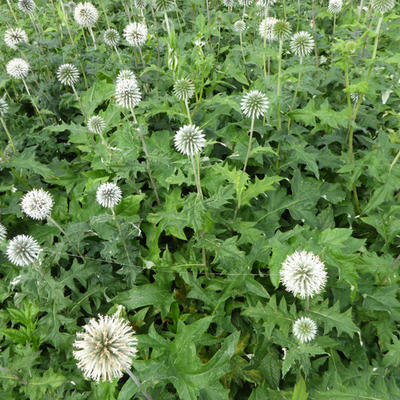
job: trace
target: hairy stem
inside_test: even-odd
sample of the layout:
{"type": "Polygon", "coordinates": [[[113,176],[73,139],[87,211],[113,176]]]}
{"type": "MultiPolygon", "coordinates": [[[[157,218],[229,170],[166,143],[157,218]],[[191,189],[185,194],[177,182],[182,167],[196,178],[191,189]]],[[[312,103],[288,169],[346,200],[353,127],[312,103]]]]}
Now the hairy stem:
{"type": "MultiPolygon", "coordinates": [[[[141,388],[142,385],[141,384],[134,374],[129,370],[126,370],[126,372],[130,377],[135,384],[136,384],[138,388],[141,388]]],[[[143,396],[148,400],[152,400],[151,396],[145,392],[143,390],[142,392],[143,396]]]]}
{"type": "Polygon", "coordinates": [[[16,149],[10,133],[8,130],[7,126],[3,118],[1,117],[0,116],[0,120],[4,129],[9,140],[14,153],[17,153],[17,151],[16,149]]]}

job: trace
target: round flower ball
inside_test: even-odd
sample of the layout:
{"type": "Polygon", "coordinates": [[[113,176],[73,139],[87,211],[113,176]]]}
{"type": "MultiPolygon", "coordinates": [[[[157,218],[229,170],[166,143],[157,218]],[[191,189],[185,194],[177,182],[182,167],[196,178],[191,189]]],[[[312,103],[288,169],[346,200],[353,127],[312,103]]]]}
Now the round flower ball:
{"type": "Polygon", "coordinates": [[[78,82],[79,78],[79,72],[77,68],[72,64],[66,63],[68,64],[63,64],[58,68],[57,75],[58,80],[63,84],[69,86],[73,86],[78,82]]]}
{"type": "Polygon", "coordinates": [[[108,46],[115,47],[118,43],[120,39],[120,36],[117,30],[110,28],[105,31],[103,37],[104,41],[108,46]]]}
{"type": "Polygon", "coordinates": [[[179,152],[188,156],[192,156],[197,154],[201,152],[204,147],[206,142],[205,137],[202,130],[198,127],[194,125],[185,125],[179,129],[176,133],[174,137],[174,143],[176,148],[179,152]]]}
{"type": "Polygon", "coordinates": [[[173,90],[174,94],[179,100],[186,101],[190,99],[194,94],[194,85],[192,81],[190,79],[182,78],[183,79],[178,79],[174,84],[173,90]]]}
{"type": "Polygon", "coordinates": [[[136,47],[140,47],[145,44],[148,32],[145,24],[140,22],[133,22],[129,24],[128,24],[124,30],[123,34],[129,45],[136,47]]]}
{"type": "Polygon", "coordinates": [[[25,194],[21,202],[21,207],[23,212],[27,215],[33,219],[38,220],[42,220],[50,216],[53,205],[53,200],[51,195],[46,191],[40,188],[41,189],[34,189],[25,194]]]}
{"type": "Polygon", "coordinates": [[[310,54],[314,47],[314,40],[310,33],[303,31],[301,31],[294,34],[291,40],[290,44],[290,48],[293,53],[299,57],[302,58],[310,54]]]}
{"type": "Polygon", "coordinates": [[[4,40],[7,46],[13,50],[17,50],[17,45],[21,43],[26,43],[28,42],[28,38],[26,33],[23,29],[16,27],[18,28],[12,28],[8,29],[5,31],[4,40]]]}
{"type": "Polygon", "coordinates": [[[244,115],[250,118],[254,117],[256,118],[263,117],[266,113],[269,107],[269,102],[265,94],[257,90],[253,90],[243,95],[241,102],[241,109],[244,115]]]}
{"type": "Polygon", "coordinates": [[[293,327],[293,333],[296,338],[302,343],[308,342],[314,339],[316,335],[317,331],[317,327],[315,323],[312,319],[305,317],[301,317],[294,322],[293,327]]]}
{"type": "Polygon", "coordinates": [[[328,7],[329,11],[333,14],[337,14],[341,11],[343,4],[342,0],[330,0],[329,3],[328,7]]]}
{"type": "Polygon", "coordinates": [[[136,81],[132,79],[122,79],[117,82],[115,96],[117,105],[129,109],[134,108],[141,100],[141,93],[140,89],[137,85],[136,81]]]}
{"type": "Polygon", "coordinates": [[[89,132],[97,134],[101,134],[105,128],[106,125],[104,119],[100,116],[92,116],[88,121],[88,128],[89,132]]]}
{"type": "Polygon", "coordinates": [[[128,323],[116,315],[110,316],[103,316],[99,315],[98,319],[92,318],[87,325],[83,327],[83,332],[77,333],[77,337],[73,345],[74,349],[73,354],[78,363],[77,366],[82,370],[86,379],[91,379],[97,382],[111,381],[122,376],[124,371],[130,370],[133,358],[137,352],[137,339],[134,334],[135,333],[128,323]]]}
{"type": "Polygon", "coordinates": [[[265,40],[263,39],[270,41],[276,40],[276,36],[274,32],[274,26],[277,21],[277,19],[273,17],[267,17],[262,20],[259,27],[259,33],[262,39],[265,40]]]}
{"type": "Polygon", "coordinates": [[[135,74],[130,70],[121,70],[118,74],[116,79],[116,83],[118,86],[118,83],[124,80],[128,79],[129,80],[133,80],[137,85],[137,80],[135,74]]]}
{"type": "Polygon", "coordinates": [[[35,2],[32,0],[19,0],[18,3],[18,8],[23,12],[28,14],[32,14],[35,10],[36,6],[35,2]]]}
{"type": "Polygon", "coordinates": [[[74,18],[77,24],[81,26],[81,27],[85,27],[89,28],[94,26],[98,19],[98,12],[96,8],[92,4],[88,2],[80,3],[75,7],[74,14],[74,18]]]}
{"type": "Polygon", "coordinates": [[[105,183],[101,185],[97,188],[96,198],[97,202],[102,206],[106,208],[112,208],[118,204],[121,201],[122,195],[121,189],[114,183],[105,183]]]}
{"type": "Polygon", "coordinates": [[[28,265],[32,263],[38,258],[40,250],[40,246],[34,238],[28,235],[18,235],[11,240],[8,245],[6,251],[9,261],[18,266],[23,266],[28,265]]]}
{"type": "Polygon", "coordinates": [[[280,273],[281,277],[281,281],[287,291],[291,292],[294,296],[298,296],[303,299],[307,298],[311,298],[322,291],[325,286],[327,279],[327,274],[324,263],[320,259],[320,258],[311,252],[301,251],[295,251],[293,254],[288,256],[283,263],[280,273]]]}
{"type": "Polygon", "coordinates": [[[6,239],[7,231],[3,224],[0,223],[0,242],[4,241],[6,239]]]}
{"type": "Polygon", "coordinates": [[[273,29],[274,33],[274,35],[278,40],[282,41],[286,39],[290,36],[291,32],[291,26],[289,22],[284,20],[277,20],[274,25],[273,29]]]}
{"type": "Polygon", "coordinates": [[[13,78],[18,79],[25,79],[29,71],[30,67],[29,63],[24,60],[24,59],[19,58],[15,58],[13,59],[7,63],[6,68],[7,73],[13,78]]]}
{"type": "Polygon", "coordinates": [[[246,25],[244,21],[243,20],[239,20],[235,22],[233,26],[234,31],[238,33],[238,34],[242,34],[246,29],[246,25]]]}
{"type": "Polygon", "coordinates": [[[395,5],[395,0],[372,0],[371,2],[371,6],[374,11],[382,14],[386,13],[392,9],[395,5]]]}

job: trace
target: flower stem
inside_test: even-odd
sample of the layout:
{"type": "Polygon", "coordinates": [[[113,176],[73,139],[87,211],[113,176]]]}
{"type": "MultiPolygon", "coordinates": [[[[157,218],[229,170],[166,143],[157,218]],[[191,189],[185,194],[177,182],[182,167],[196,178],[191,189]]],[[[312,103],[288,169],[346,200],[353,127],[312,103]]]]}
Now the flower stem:
{"type": "Polygon", "coordinates": [[[125,238],[122,233],[121,227],[119,223],[113,207],[111,207],[111,209],[114,221],[116,225],[121,239],[126,253],[129,265],[129,266],[133,266],[133,265],[130,258],[128,248],[126,243],[125,238]]]}
{"type": "Polygon", "coordinates": [[[149,160],[149,155],[146,143],[145,142],[143,135],[138,124],[133,108],[130,109],[130,110],[135,123],[136,124],[138,125],[137,129],[142,143],[143,149],[144,152],[146,157],[145,159],[147,172],[149,176],[153,190],[155,194],[157,205],[161,204],[157,189],[153,178],[151,172],[149,160]]]}
{"type": "MultiPolygon", "coordinates": [[[[130,370],[126,370],[126,372],[137,386],[140,389],[142,385],[136,377],[130,370]]],[[[143,390],[142,392],[143,396],[148,400],[152,400],[151,396],[145,392],[143,390]]]]}
{"type": "Polygon", "coordinates": [[[192,120],[190,111],[189,106],[187,100],[186,98],[184,101],[187,114],[190,126],[192,124],[192,120]]]}
{"type": "Polygon", "coordinates": [[[202,197],[202,193],[199,176],[197,170],[195,161],[193,155],[190,156],[192,163],[193,171],[195,179],[196,186],[197,188],[197,192],[200,197],[202,197]]]}
{"type": "Polygon", "coordinates": [[[28,95],[30,97],[32,104],[40,119],[43,125],[44,125],[44,121],[41,115],[40,111],[33,98],[26,83],[25,79],[22,79],[24,85],[28,95]]]}
{"type": "Polygon", "coordinates": [[[88,28],[93,42],[94,47],[95,51],[97,49],[96,44],[96,43],[93,31],[91,27],[88,28]]]}
{"type": "Polygon", "coordinates": [[[243,47],[242,38],[242,34],[241,31],[239,35],[240,37],[240,44],[242,56],[244,65],[244,67],[246,63],[243,47]]]}
{"type": "Polygon", "coordinates": [[[10,132],[9,132],[6,124],[3,118],[1,117],[0,116],[0,120],[7,135],[9,140],[14,153],[17,153],[17,151],[13,142],[10,132]]]}
{"type": "Polygon", "coordinates": [[[281,128],[280,106],[280,102],[281,82],[281,74],[282,54],[283,40],[280,40],[279,44],[278,63],[278,73],[277,94],[277,129],[280,130],[281,128]]]}

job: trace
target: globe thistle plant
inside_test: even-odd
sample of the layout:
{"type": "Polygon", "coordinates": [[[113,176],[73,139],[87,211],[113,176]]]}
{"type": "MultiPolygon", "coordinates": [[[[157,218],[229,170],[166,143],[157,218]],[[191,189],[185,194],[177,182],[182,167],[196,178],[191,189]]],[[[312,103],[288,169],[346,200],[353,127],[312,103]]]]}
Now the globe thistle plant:
{"type": "Polygon", "coordinates": [[[343,5],[343,1],[341,0],[329,0],[328,10],[333,14],[338,14],[341,10],[343,5]]]}
{"type": "Polygon", "coordinates": [[[289,22],[284,20],[276,20],[274,25],[273,28],[273,33],[276,38],[280,41],[282,41],[290,37],[291,31],[291,26],[289,22]]]}
{"type": "Polygon", "coordinates": [[[137,80],[135,74],[130,70],[121,70],[118,74],[116,80],[116,84],[118,85],[121,81],[126,80],[133,80],[137,85],[137,80]]]}
{"type": "Polygon", "coordinates": [[[293,327],[293,333],[296,338],[302,343],[308,342],[314,339],[316,335],[317,331],[317,327],[315,323],[312,319],[305,317],[301,317],[294,322],[293,327]]]}
{"type": "Polygon", "coordinates": [[[0,242],[4,241],[6,239],[7,231],[3,224],[0,223],[0,242]]]}
{"type": "Polygon", "coordinates": [[[248,92],[242,97],[241,104],[241,109],[244,115],[250,118],[258,118],[263,117],[266,113],[269,106],[269,102],[265,94],[257,90],[253,90],[248,92]]]}
{"type": "Polygon", "coordinates": [[[120,38],[118,31],[112,28],[110,28],[105,31],[103,35],[104,42],[109,46],[111,47],[115,47],[119,42],[120,38]]]}
{"type": "Polygon", "coordinates": [[[174,0],[154,0],[154,5],[156,10],[164,13],[165,12],[171,11],[174,8],[175,4],[174,0]]]}
{"type": "Polygon", "coordinates": [[[8,105],[6,101],[5,102],[5,97],[1,98],[0,99],[0,121],[5,131],[10,143],[14,153],[16,153],[17,152],[11,135],[8,129],[5,121],[3,117],[5,116],[8,111],[8,105]]]}
{"type": "Polygon", "coordinates": [[[320,258],[311,252],[301,251],[295,251],[294,253],[288,256],[282,264],[282,267],[280,272],[281,280],[287,291],[291,292],[294,296],[298,296],[303,299],[310,298],[322,291],[325,286],[327,279],[327,274],[324,263],[320,259],[320,258]]]}
{"type": "Polygon", "coordinates": [[[383,14],[386,13],[392,9],[395,5],[395,0],[371,0],[371,6],[372,8],[375,12],[383,14]]]}
{"type": "Polygon", "coordinates": [[[314,47],[314,40],[310,33],[303,31],[301,31],[294,34],[290,42],[290,48],[293,53],[299,57],[302,62],[302,58],[310,54],[314,47]]]}
{"type": "Polygon", "coordinates": [[[63,64],[58,68],[57,73],[57,77],[61,84],[73,87],[78,82],[79,78],[79,72],[77,68],[72,64],[66,63],[67,64],[63,64]]]}
{"type": "Polygon", "coordinates": [[[77,333],[77,337],[73,345],[74,349],[73,354],[78,362],[77,366],[82,370],[86,379],[92,379],[97,382],[102,381],[111,381],[122,376],[123,372],[127,372],[131,369],[132,359],[137,354],[137,340],[132,329],[128,323],[116,315],[110,316],[103,316],[99,315],[98,319],[92,318],[87,325],[83,327],[83,332],[77,333]]]}
{"type": "Polygon", "coordinates": [[[25,79],[27,76],[30,69],[30,66],[28,62],[21,58],[15,58],[13,59],[7,63],[6,68],[7,73],[13,78],[18,79],[25,79]]]}
{"type": "Polygon", "coordinates": [[[133,109],[141,100],[141,92],[135,80],[131,79],[120,79],[116,85],[116,89],[115,93],[116,103],[121,107],[129,109],[133,109]]]}
{"type": "Polygon", "coordinates": [[[88,130],[93,133],[101,135],[105,128],[105,123],[104,119],[100,116],[92,116],[88,121],[88,130]]]}
{"type": "Polygon", "coordinates": [[[223,4],[230,10],[228,11],[232,11],[232,9],[234,4],[234,0],[223,0],[223,4]]]}
{"type": "Polygon", "coordinates": [[[18,3],[18,8],[23,12],[27,14],[31,14],[35,11],[36,7],[36,5],[34,1],[32,0],[19,0],[18,3]]]}
{"type": "Polygon", "coordinates": [[[74,18],[77,24],[81,26],[86,28],[93,27],[96,23],[98,19],[98,12],[95,6],[89,2],[83,2],[85,3],[80,3],[76,5],[74,12],[74,18]]]}
{"type": "Polygon", "coordinates": [[[28,235],[18,235],[11,240],[8,245],[6,251],[9,261],[18,266],[23,266],[28,265],[32,263],[38,259],[41,250],[39,245],[36,240],[32,237],[28,235]]]}
{"type": "Polygon", "coordinates": [[[93,42],[95,50],[96,48],[96,44],[95,39],[92,28],[96,23],[98,19],[98,12],[96,8],[89,2],[79,3],[76,7],[74,11],[74,18],[77,24],[84,28],[88,28],[93,42]]]}
{"type": "Polygon", "coordinates": [[[0,116],[1,118],[5,116],[5,115],[8,111],[8,105],[4,98],[0,98],[0,116]]]}
{"type": "Polygon", "coordinates": [[[147,37],[147,32],[148,34],[147,28],[145,24],[140,22],[132,22],[125,27],[123,34],[128,44],[134,47],[139,47],[139,48],[145,44],[147,37]]]}
{"type": "Polygon", "coordinates": [[[277,21],[277,19],[273,17],[267,17],[262,20],[259,27],[259,33],[260,35],[263,40],[267,40],[270,42],[277,39],[274,31],[274,26],[277,21]]]}
{"type": "Polygon", "coordinates": [[[42,220],[50,216],[53,205],[53,200],[51,194],[44,190],[40,188],[41,189],[34,189],[25,194],[21,202],[21,207],[23,212],[27,215],[33,219],[38,220],[42,220]]]}
{"type": "Polygon", "coordinates": [[[198,195],[202,198],[202,191],[200,181],[200,171],[199,154],[204,147],[206,142],[205,137],[202,130],[198,127],[192,124],[181,127],[177,132],[174,137],[174,141],[175,147],[178,151],[190,157],[191,159],[197,190],[198,195]],[[197,169],[195,164],[194,156],[196,156],[197,164],[197,169]]]}
{"type": "Polygon", "coordinates": [[[112,183],[105,183],[99,186],[96,193],[96,199],[99,204],[103,207],[108,208],[112,208],[116,206],[121,200],[122,196],[122,192],[120,188],[116,184],[111,182],[112,183]]]}
{"type": "Polygon", "coordinates": [[[243,20],[239,20],[234,23],[233,28],[236,33],[241,34],[246,30],[246,24],[243,20]]]}
{"type": "Polygon", "coordinates": [[[13,28],[7,29],[4,36],[4,40],[7,46],[13,50],[17,50],[17,49],[18,44],[22,43],[26,43],[28,42],[28,38],[26,33],[23,29],[16,27],[18,28],[13,28]]]}
{"type": "Polygon", "coordinates": [[[174,94],[178,99],[183,101],[186,102],[194,95],[194,86],[193,82],[189,79],[185,78],[182,78],[175,81],[173,89],[174,94]]]}

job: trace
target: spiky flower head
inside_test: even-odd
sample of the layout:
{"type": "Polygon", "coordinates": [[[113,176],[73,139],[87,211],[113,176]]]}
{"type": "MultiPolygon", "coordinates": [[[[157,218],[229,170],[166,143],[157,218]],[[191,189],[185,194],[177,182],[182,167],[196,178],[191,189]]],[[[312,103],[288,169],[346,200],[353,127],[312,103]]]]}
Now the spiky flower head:
{"type": "Polygon", "coordinates": [[[8,245],[6,251],[9,261],[18,266],[28,265],[35,261],[38,257],[41,249],[39,245],[36,240],[32,237],[28,235],[18,235],[11,240],[8,245]]]}
{"type": "Polygon", "coordinates": [[[314,339],[316,335],[317,331],[317,327],[315,322],[311,319],[306,317],[301,317],[295,321],[293,325],[293,333],[294,335],[301,343],[308,342],[314,339]]]}
{"type": "Polygon", "coordinates": [[[201,152],[204,147],[206,142],[205,137],[202,130],[198,127],[194,125],[185,125],[179,129],[176,133],[174,137],[174,143],[177,150],[183,154],[190,156],[196,155],[201,152]]]}
{"type": "Polygon", "coordinates": [[[77,366],[82,370],[86,379],[92,379],[97,382],[102,381],[111,381],[122,376],[124,371],[130,370],[132,362],[132,358],[137,354],[137,340],[134,335],[134,331],[128,323],[115,314],[112,316],[103,316],[99,315],[98,319],[92,318],[87,325],[83,327],[84,331],[77,333],[77,337],[73,345],[76,350],[73,351],[73,355],[78,362],[77,366]]]}
{"type": "Polygon", "coordinates": [[[5,227],[0,222],[0,242],[5,240],[6,239],[7,231],[5,227]]]}
{"type": "Polygon", "coordinates": [[[101,134],[105,128],[105,123],[104,119],[100,116],[92,116],[88,121],[88,130],[93,133],[97,134],[101,134]]]}
{"type": "Polygon", "coordinates": [[[8,29],[5,31],[4,40],[7,46],[14,50],[17,50],[17,45],[22,42],[26,43],[28,42],[28,38],[26,32],[22,29],[18,27],[16,28],[12,28],[8,29]]]}
{"type": "Polygon", "coordinates": [[[122,195],[121,189],[114,183],[110,182],[111,183],[105,183],[99,186],[97,190],[96,197],[98,203],[102,206],[106,208],[112,208],[118,204],[121,201],[122,195]]]}
{"type": "Polygon", "coordinates": [[[353,103],[356,104],[359,102],[360,96],[362,101],[364,99],[364,95],[363,95],[359,93],[351,93],[350,96],[353,103]]]}
{"type": "Polygon", "coordinates": [[[21,207],[23,212],[33,219],[40,220],[44,219],[50,216],[53,205],[53,200],[51,194],[41,188],[39,189],[33,189],[24,195],[21,202],[21,207]]]}
{"type": "Polygon", "coordinates": [[[138,22],[132,22],[125,27],[123,34],[129,45],[136,47],[141,47],[146,41],[148,30],[147,32],[147,27],[144,23],[138,22]]]}
{"type": "Polygon", "coordinates": [[[328,10],[333,14],[338,14],[341,10],[343,5],[343,1],[341,0],[329,0],[328,10]]]}
{"type": "Polygon", "coordinates": [[[63,64],[58,68],[57,75],[58,80],[64,85],[73,86],[78,82],[79,78],[79,72],[77,68],[72,64],[66,63],[68,64],[63,64]]]}
{"type": "Polygon", "coordinates": [[[276,0],[257,0],[257,6],[265,8],[265,7],[269,7],[273,6],[276,2],[276,0]]]}
{"type": "Polygon", "coordinates": [[[76,6],[74,2],[73,1],[69,1],[69,2],[62,3],[63,8],[65,13],[72,14],[73,14],[74,10],[76,6]]]}
{"type": "Polygon", "coordinates": [[[175,1],[173,0],[154,0],[154,5],[156,10],[159,11],[163,12],[167,12],[173,9],[175,5],[175,1]]]}
{"type": "Polygon", "coordinates": [[[142,11],[146,8],[147,3],[146,0],[134,0],[134,7],[139,10],[142,11]]]}
{"type": "Polygon", "coordinates": [[[85,3],[80,3],[75,7],[74,14],[74,18],[77,24],[83,27],[93,27],[96,23],[98,19],[98,12],[94,5],[89,2],[83,2],[85,3]]]}
{"type": "Polygon", "coordinates": [[[223,0],[223,4],[230,9],[232,9],[232,8],[234,4],[234,0],[223,0]]]}
{"type": "Polygon", "coordinates": [[[304,31],[300,31],[300,32],[295,33],[292,38],[290,44],[290,48],[293,53],[299,57],[302,58],[310,54],[314,47],[314,40],[310,33],[304,31]]]}
{"type": "Polygon", "coordinates": [[[276,39],[276,36],[274,30],[274,26],[277,21],[277,19],[273,17],[267,17],[262,20],[259,27],[259,33],[262,39],[265,39],[269,41],[272,41],[276,39]]]}
{"type": "Polygon", "coordinates": [[[289,22],[284,20],[277,20],[274,25],[273,29],[275,37],[280,41],[282,41],[286,39],[290,36],[291,32],[291,26],[289,22]]]}
{"type": "Polygon", "coordinates": [[[252,4],[253,0],[238,0],[239,5],[248,7],[249,6],[252,4]]]}
{"type": "Polygon", "coordinates": [[[0,117],[3,117],[8,111],[8,106],[7,102],[6,102],[4,97],[2,98],[0,98],[0,117]]]}
{"type": "Polygon", "coordinates": [[[136,84],[137,82],[137,80],[135,74],[130,70],[121,70],[118,74],[116,80],[116,84],[124,80],[131,80],[135,81],[136,84]]]}
{"type": "Polygon", "coordinates": [[[282,264],[282,267],[280,272],[281,280],[287,291],[292,292],[294,296],[298,296],[303,299],[308,297],[312,298],[315,294],[319,294],[325,286],[327,279],[327,274],[324,263],[320,259],[320,258],[311,252],[308,252],[304,251],[296,251],[291,255],[288,256],[282,264]]]}
{"type": "Polygon", "coordinates": [[[372,0],[371,2],[371,6],[374,11],[382,14],[387,12],[391,10],[395,5],[395,0],[372,0]]]}
{"type": "Polygon", "coordinates": [[[174,94],[179,100],[186,101],[190,99],[194,94],[194,86],[193,82],[189,79],[185,78],[182,78],[177,80],[174,84],[173,90],[174,94]]]}
{"type": "Polygon", "coordinates": [[[117,30],[110,28],[105,31],[103,37],[105,43],[109,46],[115,47],[118,43],[120,39],[120,36],[117,30]]]}
{"type": "Polygon", "coordinates": [[[246,25],[244,21],[243,20],[239,20],[235,22],[233,26],[234,31],[240,34],[242,34],[246,29],[246,25]]]}
{"type": "Polygon", "coordinates": [[[34,1],[32,0],[19,0],[18,3],[18,8],[23,12],[28,14],[32,14],[34,11],[36,7],[36,5],[34,1]]]}
{"type": "Polygon", "coordinates": [[[27,75],[29,71],[30,67],[29,63],[23,59],[19,58],[15,58],[13,59],[7,63],[6,68],[8,74],[12,77],[16,79],[24,79],[27,75]]]}
{"type": "Polygon", "coordinates": [[[141,100],[141,92],[135,80],[131,79],[122,79],[116,83],[116,90],[115,94],[116,102],[119,106],[129,109],[134,108],[141,100]]]}
{"type": "Polygon", "coordinates": [[[248,92],[242,97],[241,104],[241,109],[244,115],[250,118],[254,117],[256,118],[263,117],[267,111],[269,107],[269,102],[265,94],[257,90],[253,90],[248,92]]]}

